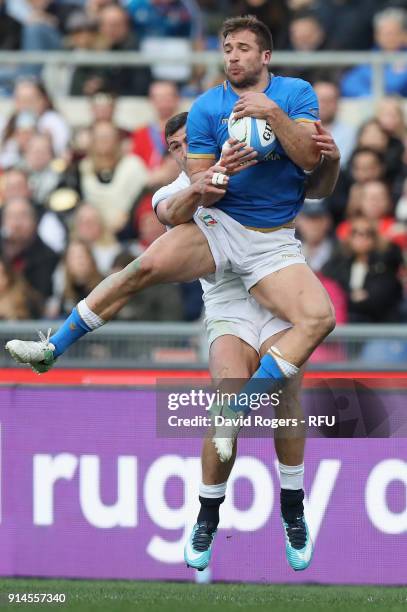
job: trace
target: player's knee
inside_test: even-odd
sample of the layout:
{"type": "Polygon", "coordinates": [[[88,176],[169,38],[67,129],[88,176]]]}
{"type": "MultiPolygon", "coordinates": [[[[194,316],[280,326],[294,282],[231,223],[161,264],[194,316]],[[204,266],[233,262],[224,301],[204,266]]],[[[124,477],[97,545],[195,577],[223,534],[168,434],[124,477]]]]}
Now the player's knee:
{"type": "Polygon", "coordinates": [[[334,311],[330,304],[325,305],[327,306],[314,311],[304,318],[303,323],[303,327],[305,328],[306,334],[316,342],[320,342],[334,330],[336,323],[334,311]]]}

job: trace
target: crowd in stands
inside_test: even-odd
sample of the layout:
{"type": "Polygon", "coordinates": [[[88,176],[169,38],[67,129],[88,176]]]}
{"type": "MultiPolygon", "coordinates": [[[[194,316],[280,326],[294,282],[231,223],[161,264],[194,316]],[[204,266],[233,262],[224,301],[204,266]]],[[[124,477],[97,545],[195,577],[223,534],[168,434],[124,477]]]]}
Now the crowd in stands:
{"type": "MultiPolygon", "coordinates": [[[[0,121],[0,319],[61,318],[105,276],[124,267],[165,231],[152,211],[151,198],[156,189],[174,179],[179,172],[168,152],[163,133],[166,121],[180,110],[181,98],[198,94],[213,83],[201,69],[177,65],[128,67],[118,66],[80,66],[73,70],[69,94],[85,96],[92,116],[89,124],[70,126],[41,82],[41,66],[11,67],[0,65],[0,93],[12,100],[12,113],[0,121]],[[132,131],[117,124],[116,104],[119,96],[147,95],[155,120],[132,131]]],[[[306,78],[313,83],[319,99],[322,124],[331,131],[341,152],[341,170],[336,191],[325,200],[306,200],[297,225],[308,261],[325,286],[334,302],[338,322],[385,323],[407,321],[407,130],[402,97],[407,94],[407,66],[387,66],[385,75],[386,96],[376,108],[370,101],[371,118],[357,128],[337,117],[341,98],[371,95],[372,79],[369,66],[360,66],[340,72],[309,68],[291,69],[272,67],[273,72],[306,78]]],[[[238,0],[124,0],[120,3],[107,0],[0,0],[0,49],[45,50],[141,50],[166,53],[218,47],[217,30],[226,15],[253,13],[270,25],[277,48],[301,51],[340,49],[366,49],[402,50],[407,47],[407,13],[402,2],[378,0],[238,0]]],[[[156,286],[135,297],[119,315],[121,320],[194,320],[200,317],[202,306],[200,284],[156,286]]]]}

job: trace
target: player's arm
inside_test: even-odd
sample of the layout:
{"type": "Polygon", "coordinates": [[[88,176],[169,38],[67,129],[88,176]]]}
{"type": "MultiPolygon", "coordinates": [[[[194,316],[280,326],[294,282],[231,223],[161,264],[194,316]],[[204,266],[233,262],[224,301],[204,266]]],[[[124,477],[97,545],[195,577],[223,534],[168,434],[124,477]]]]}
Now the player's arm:
{"type": "Polygon", "coordinates": [[[247,116],[266,119],[288,156],[293,162],[304,170],[311,171],[317,166],[320,161],[320,154],[312,137],[316,133],[313,121],[306,118],[302,118],[292,119],[272,100],[262,93],[249,92],[242,95],[234,107],[234,114],[236,118],[247,116]]]}
{"type": "Polygon", "coordinates": [[[323,157],[320,165],[310,175],[307,183],[306,194],[306,198],[313,199],[318,199],[326,197],[332,194],[336,185],[338,179],[340,168],[340,153],[332,136],[328,130],[324,129],[319,121],[314,123],[318,134],[313,135],[314,141],[323,157]]]}
{"type": "MultiPolygon", "coordinates": [[[[257,152],[251,147],[249,147],[235,139],[230,138],[225,142],[223,146],[219,163],[224,169],[223,172],[229,176],[235,175],[257,163],[257,152]]],[[[198,159],[188,159],[188,173],[193,184],[197,184],[206,176],[204,175],[209,171],[205,169],[209,161],[204,158],[198,159]]],[[[218,193],[204,193],[200,205],[208,207],[214,204],[222,198],[228,185],[228,180],[218,193]]]]}
{"type": "Polygon", "coordinates": [[[160,201],[156,208],[157,216],[162,223],[173,226],[190,221],[198,207],[203,205],[203,201],[207,196],[223,197],[229,182],[229,176],[235,175],[243,170],[256,164],[257,153],[251,148],[233,139],[229,139],[222,150],[222,154],[219,163],[207,169],[197,181],[190,186],[160,201]]]}
{"type": "Polygon", "coordinates": [[[226,167],[215,165],[207,169],[197,181],[184,189],[159,202],[156,207],[156,213],[160,221],[164,224],[173,226],[190,221],[199,206],[202,205],[202,201],[206,196],[223,197],[229,178],[226,174],[226,167]],[[222,180],[222,186],[215,186],[219,180],[222,180]]]}

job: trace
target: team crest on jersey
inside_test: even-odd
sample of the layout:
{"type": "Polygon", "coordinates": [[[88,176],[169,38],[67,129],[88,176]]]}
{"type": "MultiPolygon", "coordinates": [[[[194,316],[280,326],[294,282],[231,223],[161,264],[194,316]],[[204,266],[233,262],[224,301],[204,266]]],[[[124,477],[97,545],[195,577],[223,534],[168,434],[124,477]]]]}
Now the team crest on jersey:
{"type": "Polygon", "coordinates": [[[207,227],[213,226],[217,224],[216,218],[215,220],[212,215],[207,213],[208,214],[202,214],[201,213],[200,218],[205,224],[207,227]]]}

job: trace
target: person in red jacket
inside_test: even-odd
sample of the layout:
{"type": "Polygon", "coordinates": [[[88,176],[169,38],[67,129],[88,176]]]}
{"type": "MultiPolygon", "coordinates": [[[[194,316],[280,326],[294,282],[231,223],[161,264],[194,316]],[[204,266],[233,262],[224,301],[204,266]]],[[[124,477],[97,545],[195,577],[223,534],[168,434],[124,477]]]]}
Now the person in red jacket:
{"type": "Polygon", "coordinates": [[[156,118],[148,124],[136,129],[132,136],[132,153],[142,158],[146,165],[151,171],[150,186],[156,188],[171,182],[176,178],[178,171],[175,162],[168,154],[164,132],[164,128],[167,121],[178,112],[180,103],[179,93],[175,83],[162,81],[156,81],[149,86],[149,99],[156,118]]]}

